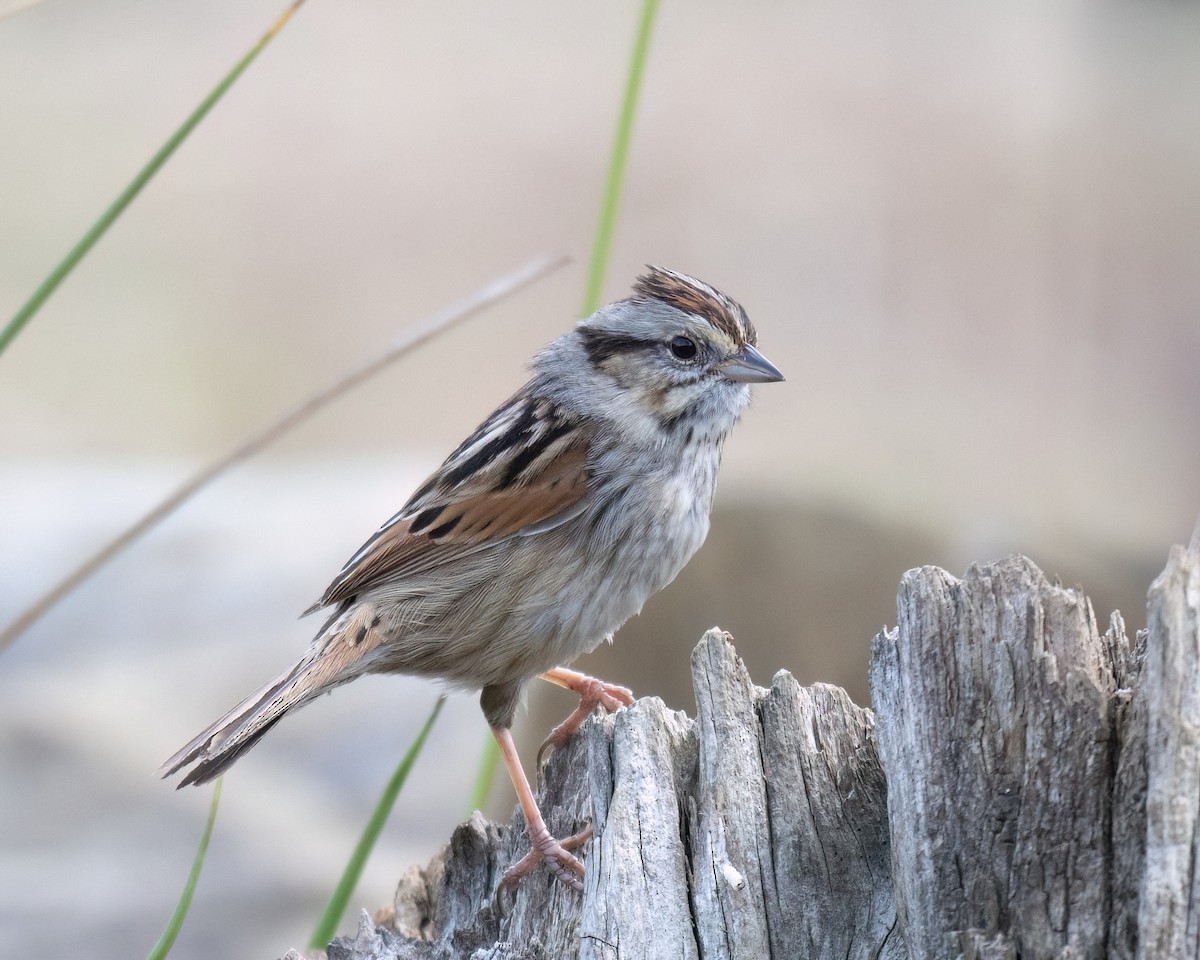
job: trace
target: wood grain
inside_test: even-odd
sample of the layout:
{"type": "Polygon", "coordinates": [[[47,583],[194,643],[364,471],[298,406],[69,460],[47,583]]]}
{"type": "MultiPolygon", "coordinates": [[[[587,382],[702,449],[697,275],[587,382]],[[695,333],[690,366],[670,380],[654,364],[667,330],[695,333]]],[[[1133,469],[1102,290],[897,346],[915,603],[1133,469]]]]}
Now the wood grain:
{"type": "Polygon", "coordinates": [[[329,960],[559,960],[733,960],[739,958],[1173,958],[1200,956],[1200,558],[1178,547],[1149,592],[1149,630],[1131,644],[1116,613],[1103,633],[1083,591],[1051,582],[1024,556],[972,566],[961,580],[931,566],[907,572],[900,582],[897,626],[875,637],[870,677],[875,712],[855,706],[843,690],[822,684],[804,686],[782,671],[767,690],[753,684],[726,633],[711,629],[692,653],[695,719],[648,698],[611,716],[596,716],[544,768],[538,797],[550,828],[562,836],[593,823],[582,897],[539,871],[514,891],[498,889],[499,876],[527,848],[520,813],[505,827],[473,816],[427,868],[409,870],[379,923],[364,914],[357,934],[330,944],[329,960]]]}

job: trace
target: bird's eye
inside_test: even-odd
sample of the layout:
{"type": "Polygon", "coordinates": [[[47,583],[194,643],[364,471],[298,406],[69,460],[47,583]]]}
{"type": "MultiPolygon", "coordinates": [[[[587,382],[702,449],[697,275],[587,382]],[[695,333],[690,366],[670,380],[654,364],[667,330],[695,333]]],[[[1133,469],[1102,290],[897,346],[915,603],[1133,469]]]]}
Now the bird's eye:
{"type": "Polygon", "coordinates": [[[682,360],[690,360],[695,358],[698,351],[695,342],[691,339],[685,336],[680,335],[674,337],[670,344],[670,350],[675,357],[682,360]]]}

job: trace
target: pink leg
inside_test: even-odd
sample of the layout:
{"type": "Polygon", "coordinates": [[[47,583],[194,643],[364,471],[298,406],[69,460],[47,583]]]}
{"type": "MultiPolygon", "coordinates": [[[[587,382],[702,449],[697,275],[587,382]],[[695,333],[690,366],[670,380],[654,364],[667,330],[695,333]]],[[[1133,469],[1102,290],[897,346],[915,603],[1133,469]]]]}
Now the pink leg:
{"type": "Polygon", "coordinates": [[[502,883],[511,887],[543,861],[549,864],[554,875],[577,891],[582,891],[583,864],[568,851],[577,848],[591,836],[591,828],[561,842],[552,837],[546,826],[520,762],[510,730],[493,727],[492,732],[497,742],[526,820],[532,848],[529,854],[508,870],[502,878],[502,883]]]}
{"type": "Polygon", "coordinates": [[[611,713],[623,706],[630,706],[634,700],[632,692],[627,688],[602,681],[595,678],[566,668],[558,667],[541,674],[543,679],[579,694],[581,703],[565,720],[554,728],[539,749],[535,764],[540,767],[547,749],[560,747],[576,733],[582,723],[598,704],[611,713]]]}

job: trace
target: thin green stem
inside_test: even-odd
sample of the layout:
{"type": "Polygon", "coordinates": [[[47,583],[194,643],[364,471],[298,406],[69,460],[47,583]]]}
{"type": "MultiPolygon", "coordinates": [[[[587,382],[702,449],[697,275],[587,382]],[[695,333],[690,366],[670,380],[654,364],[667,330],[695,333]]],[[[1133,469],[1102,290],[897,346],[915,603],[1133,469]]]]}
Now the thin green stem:
{"type": "Polygon", "coordinates": [[[581,315],[588,316],[600,306],[621,191],[632,134],[633,123],[639,99],[651,36],[659,0],[644,0],[610,159],[588,273],[588,277],[581,315]]]}
{"type": "Polygon", "coordinates": [[[191,869],[177,905],[163,933],[148,955],[148,960],[163,960],[171,950],[189,910],[197,882],[203,866],[219,806],[223,778],[218,778],[215,783],[206,824],[191,869]]]}
{"type": "MultiPolygon", "coordinates": [[[[581,316],[588,316],[600,306],[631,138],[634,119],[640,96],[651,37],[659,0],[643,0],[641,12],[618,122],[614,137],[596,232],[593,243],[581,316]]],[[[481,809],[486,801],[499,760],[499,748],[490,735],[484,745],[472,801],[474,809],[481,809]]]]}
{"type": "Polygon", "coordinates": [[[399,794],[445,701],[444,695],[438,699],[424,725],[395,770],[373,812],[314,931],[309,945],[311,949],[324,949],[333,937],[361,876],[367,860],[389,816],[399,794]]]}
{"type": "Polygon", "coordinates": [[[484,745],[467,813],[469,815],[476,810],[483,810],[487,803],[495,780],[495,775],[499,765],[500,754],[494,737],[489,735],[484,745]]]}
{"type": "Polygon", "coordinates": [[[286,10],[251,49],[217,85],[162,146],[45,279],[0,332],[0,354],[4,351],[22,329],[170,157],[288,21],[305,0],[293,0],[286,10]]]}

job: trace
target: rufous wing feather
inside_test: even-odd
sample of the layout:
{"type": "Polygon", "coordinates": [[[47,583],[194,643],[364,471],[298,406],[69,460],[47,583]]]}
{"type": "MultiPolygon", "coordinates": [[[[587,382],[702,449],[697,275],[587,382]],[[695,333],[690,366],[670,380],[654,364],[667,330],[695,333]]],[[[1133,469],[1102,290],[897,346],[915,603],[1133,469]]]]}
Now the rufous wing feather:
{"type": "Polygon", "coordinates": [[[516,397],[500,408],[420,487],[414,497],[354,555],[318,602],[308,612],[344,601],[390,579],[430,569],[463,554],[518,535],[535,535],[559,525],[583,510],[590,487],[588,431],[545,399],[516,397]]]}

